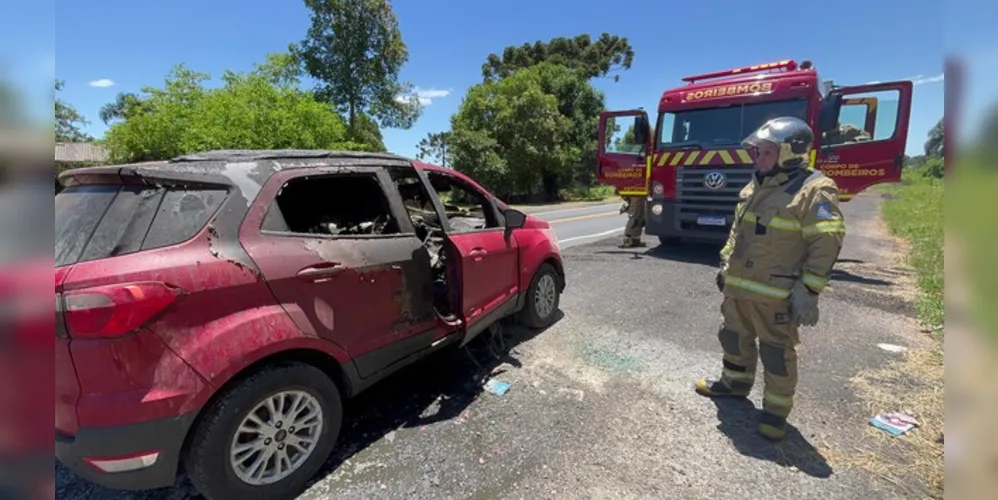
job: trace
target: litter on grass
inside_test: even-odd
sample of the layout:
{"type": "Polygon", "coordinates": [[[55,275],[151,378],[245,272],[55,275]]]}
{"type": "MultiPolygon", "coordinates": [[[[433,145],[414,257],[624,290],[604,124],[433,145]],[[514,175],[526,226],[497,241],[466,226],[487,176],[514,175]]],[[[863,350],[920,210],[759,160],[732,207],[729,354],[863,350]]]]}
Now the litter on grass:
{"type": "Polygon", "coordinates": [[[902,412],[891,412],[876,415],[870,421],[871,425],[887,432],[896,437],[903,435],[919,425],[914,417],[902,412]]]}
{"type": "Polygon", "coordinates": [[[485,385],[485,389],[491,393],[497,396],[501,396],[505,394],[510,388],[512,384],[496,379],[490,379],[485,385]]]}

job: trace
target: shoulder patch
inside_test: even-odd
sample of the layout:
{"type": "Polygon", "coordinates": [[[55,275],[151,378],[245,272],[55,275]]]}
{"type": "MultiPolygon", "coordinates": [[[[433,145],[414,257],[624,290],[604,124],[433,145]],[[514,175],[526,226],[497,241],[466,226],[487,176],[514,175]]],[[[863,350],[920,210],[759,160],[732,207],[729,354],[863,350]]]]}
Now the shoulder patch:
{"type": "Polygon", "coordinates": [[[816,206],[816,218],[820,220],[827,220],[833,218],[832,205],[831,201],[821,201],[816,206]]]}

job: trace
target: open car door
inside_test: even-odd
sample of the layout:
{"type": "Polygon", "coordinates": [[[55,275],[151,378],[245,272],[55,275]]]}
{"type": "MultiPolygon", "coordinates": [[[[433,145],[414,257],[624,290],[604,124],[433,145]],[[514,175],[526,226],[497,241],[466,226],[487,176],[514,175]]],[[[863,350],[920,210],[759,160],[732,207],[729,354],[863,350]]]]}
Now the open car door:
{"type": "Polygon", "coordinates": [[[621,196],[645,196],[649,195],[650,157],[652,138],[647,113],[641,110],[602,112],[599,117],[597,164],[597,181],[615,187],[621,196]]]}
{"type": "Polygon", "coordinates": [[[816,155],[816,167],[835,180],[839,188],[841,201],[847,201],[871,186],[884,183],[900,182],[907,140],[913,84],[909,80],[833,89],[827,96],[819,117],[820,147],[816,155]]]}

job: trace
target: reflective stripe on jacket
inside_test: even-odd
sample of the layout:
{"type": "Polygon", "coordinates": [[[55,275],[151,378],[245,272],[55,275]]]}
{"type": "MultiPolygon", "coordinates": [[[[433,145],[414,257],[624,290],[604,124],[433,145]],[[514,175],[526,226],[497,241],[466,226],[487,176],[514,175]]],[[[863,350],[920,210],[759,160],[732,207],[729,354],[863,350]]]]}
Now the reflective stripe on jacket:
{"type": "Polygon", "coordinates": [[[814,292],[819,293],[827,286],[830,272],[839,255],[845,234],[845,222],[839,206],[837,186],[833,180],[814,169],[803,169],[787,173],[782,172],[759,180],[757,176],[741,191],[733,225],[726,245],[721,251],[722,271],[725,276],[725,296],[763,301],[781,301],[788,298],[796,281],[800,281],[814,292]]]}

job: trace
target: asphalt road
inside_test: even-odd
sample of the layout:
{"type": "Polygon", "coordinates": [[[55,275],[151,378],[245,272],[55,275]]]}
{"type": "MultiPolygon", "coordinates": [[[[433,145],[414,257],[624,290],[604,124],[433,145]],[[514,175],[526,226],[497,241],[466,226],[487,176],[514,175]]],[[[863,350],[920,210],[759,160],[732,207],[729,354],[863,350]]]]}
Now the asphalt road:
{"type": "MultiPolygon", "coordinates": [[[[529,332],[518,327],[507,328],[504,355],[490,356],[487,342],[475,342],[475,355],[487,372],[479,372],[464,352],[442,353],[387,380],[350,404],[341,444],[323,472],[301,499],[505,498],[706,498],[880,498],[901,495],[897,487],[854,469],[840,470],[824,455],[825,444],[844,445],[863,439],[869,416],[847,384],[859,369],[876,366],[900,355],[877,348],[878,342],[910,346],[919,342],[903,275],[892,268],[895,248],[884,241],[875,197],[861,196],[844,206],[851,232],[831,289],[821,300],[821,325],[802,332],[800,389],[789,438],[779,446],[766,442],[754,431],[762,384],[757,387],[751,403],[715,403],[692,393],[694,379],[719,373],[721,352],[716,338],[721,298],[713,287],[717,247],[694,245],[673,248],[617,249],[617,237],[581,238],[624,226],[615,205],[540,213],[553,222],[563,243],[569,285],[562,299],[560,321],[544,332],[529,332]],[[508,393],[498,396],[483,390],[478,374],[512,383],[508,393]]],[[[57,497],[79,499],[190,499],[191,487],[181,480],[176,488],[144,493],[114,493],[84,483],[57,466],[57,497]]]]}
{"type": "Polygon", "coordinates": [[[628,216],[619,213],[619,201],[615,203],[601,204],[580,207],[545,210],[532,214],[551,223],[559,239],[559,244],[563,250],[571,247],[593,242],[603,238],[619,237],[622,233],[628,216]]]}

